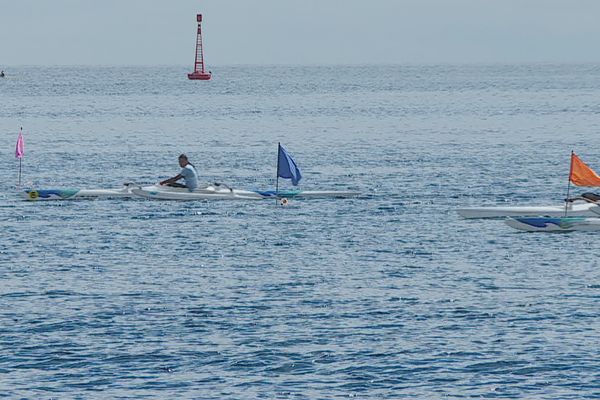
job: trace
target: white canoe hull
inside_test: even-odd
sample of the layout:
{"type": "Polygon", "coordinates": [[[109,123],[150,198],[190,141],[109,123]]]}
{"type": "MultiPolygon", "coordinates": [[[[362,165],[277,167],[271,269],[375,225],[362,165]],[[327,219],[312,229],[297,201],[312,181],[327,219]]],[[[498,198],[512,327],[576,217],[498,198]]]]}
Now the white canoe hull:
{"type": "Polygon", "coordinates": [[[131,191],[131,187],[127,185],[121,188],[109,189],[28,189],[23,191],[22,194],[25,200],[34,201],[61,200],[74,199],[112,198],[128,198],[134,196],[131,191]]]}
{"type": "MultiPolygon", "coordinates": [[[[540,216],[561,217],[565,215],[565,205],[560,206],[512,206],[490,207],[480,207],[462,208],[457,210],[460,216],[470,219],[475,218],[496,218],[507,217],[530,216],[540,216]]],[[[568,216],[587,217],[592,217],[600,215],[600,206],[590,203],[580,203],[578,204],[570,204],[566,210],[568,216]]]]}
{"type": "Polygon", "coordinates": [[[520,231],[533,232],[560,232],[583,231],[600,231],[600,218],[576,217],[561,217],[557,218],[545,217],[519,217],[515,218],[509,218],[504,221],[509,226],[520,231]]]}
{"type": "Polygon", "coordinates": [[[252,191],[232,189],[224,185],[209,186],[191,191],[185,188],[177,188],[166,186],[155,185],[131,189],[132,193],[137,196],[151,199],[188,201],[199,200],[256,200],[282,198],[304,198],[308,199],[317,198],[339,198],[356,197],[360,193],[353,191],[281,191],[277,192],[273,191],[252,191]]]}
{"type": "Polygon", "coordinates": [[[132,193],[137,196],[150,199],[187,201],[198,200],[260,200],[265,198],[256,192],[227,188],[223,186],[209,186],[191,191],[187,190],[189,189],[155,185],[132,189],[132,193]]]}

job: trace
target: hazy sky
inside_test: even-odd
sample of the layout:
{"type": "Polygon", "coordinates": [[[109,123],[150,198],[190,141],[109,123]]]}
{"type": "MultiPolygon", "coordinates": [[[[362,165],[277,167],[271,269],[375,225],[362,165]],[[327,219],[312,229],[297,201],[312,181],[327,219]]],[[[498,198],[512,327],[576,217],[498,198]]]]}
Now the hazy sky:
{"type": "Polygon", "coordinates": [[[241,64],[371,64],[559,62],[564,63],[600,62],[600,0],[590,0],[280,0],[0,0],[0,68],[8,65],[137,64],[189,65],[193,63],[195,39],[195,13],[202,12],[206,60],[208,65],[241,64]]]}

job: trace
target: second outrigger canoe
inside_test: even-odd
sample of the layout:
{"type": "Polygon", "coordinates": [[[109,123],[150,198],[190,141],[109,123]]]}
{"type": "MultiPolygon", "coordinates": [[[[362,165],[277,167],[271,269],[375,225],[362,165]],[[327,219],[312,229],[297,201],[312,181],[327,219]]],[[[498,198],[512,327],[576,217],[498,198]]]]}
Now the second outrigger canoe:
{"type": "MultiPolygon", "coordinates": [[[[524,217],[528,216],[535,217],[598,217],[600,214],[600,195],[593,193],[585,193],[578,197],[571,199],[567,199],[565,204],[557,206],[511,206],[477,207],[461,208],[457,210],[458,214],[465,218],[491,218],[514,217],[524,217]]],[[[572,151],[569,178],[569,189],[572,182],[575,186],[595,187],[600,187],[600,176],[586,164],[572,151]]],[[[567,198],[569,191],[567,190],[567,198]]]]}

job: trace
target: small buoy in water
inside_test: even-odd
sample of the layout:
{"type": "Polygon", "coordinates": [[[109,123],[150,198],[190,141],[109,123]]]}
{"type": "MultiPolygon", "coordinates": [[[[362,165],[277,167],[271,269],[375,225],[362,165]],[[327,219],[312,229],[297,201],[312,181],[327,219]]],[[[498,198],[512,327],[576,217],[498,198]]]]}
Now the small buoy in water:
{"type": "Polygon", "coordinates": [[[285,206],[289,205],[289,202],[287,198],[282,198],[280,201],[280,205],[285,206]]]}

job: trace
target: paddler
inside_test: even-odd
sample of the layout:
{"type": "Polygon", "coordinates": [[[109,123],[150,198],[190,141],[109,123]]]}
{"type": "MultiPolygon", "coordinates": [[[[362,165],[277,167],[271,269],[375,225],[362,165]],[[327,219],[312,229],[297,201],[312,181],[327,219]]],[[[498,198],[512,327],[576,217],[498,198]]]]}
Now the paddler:
{"type": "Polygon", "coordinates": [[[179,164],[182,169],[180,173],[174,177],[161,181],[160,184],[175,187],[188,188],[188,190],[192,191],[197,188],[198,184],[198,177],[197,172],[194,166],[189,162],[188,158],[185,154],[181,154],[178,159],[179,164]],[[185,184],[177,183],[178,179],[179,180],[183,178],[185,180],[185,184]]]}

